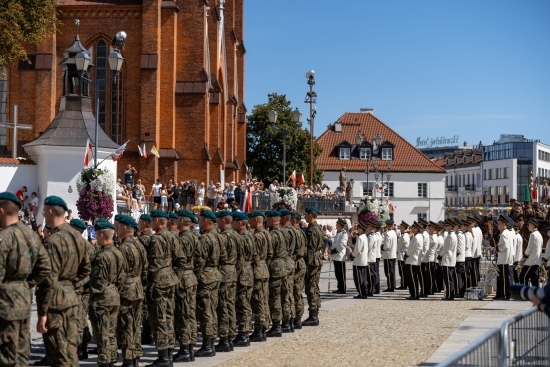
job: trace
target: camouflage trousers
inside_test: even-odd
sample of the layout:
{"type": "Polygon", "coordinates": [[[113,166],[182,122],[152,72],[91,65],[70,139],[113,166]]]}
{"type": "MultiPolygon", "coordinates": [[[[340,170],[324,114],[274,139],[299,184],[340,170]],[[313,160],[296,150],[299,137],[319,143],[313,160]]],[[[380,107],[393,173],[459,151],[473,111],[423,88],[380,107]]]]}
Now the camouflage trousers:
{"type": "Polygon", "coordinates": [[[77,354],[78,331],[77,330],[78,306],[76,305],[61,311],[53,310],[49,310],[47,314],[47,320],[46,327],[49,331],[43,335],[43,340],[46,352],[46,356],[51,366],[78,366],[79,362],[77,354]]]}
{"type": "Polygon", "coordinates": [[[269,278],[269,304],[270,316],[273,323],[281,323],[282,319],[282,288],[284,277],[276,278],[269,278]]]}
{"type": "Polygon", "coordinates": [[[124,360],[132,360],[143,356],[143,349],[141,345],[141,336],[142,308],[143,300],[138,300],[130,301],[125,299],[121,299],[121,305],[119,309],[116,333],[118,343],[122,352],[122,356],[124,360]]]}
{"type": "Polygon", "coordinates": [[[251,307],[253,313],[255,317],[254,324],[255,329],[261,327],[265,329],[269,327],[270,318],[269,311],[269,303],[268,305],[269,294],[268,279],[254,279],[254,285],[252,290],[251,307]]]}
{"type": "MultiPolygon", "coordinates": [[[[150,324],[148,308],[147,303],[148,302],[144,301],[142,303],[142,325],[144,330],[146,330],[148,327],[150,330],[150,324]]],[[[144,293],[147,294],[147,290],[145,289],[144,288],[144,293]]]]}
{"type": "Polygon", "coordinates": [[[117,362],[118,360],[117,341],[115,337],[117,322],[117,317],[119,310],[119,306],[111,306],[97,305],[92,309],[95,309],[95,316],[94,312],[90,311],[90,319],[92,323],[93,337],[98,349],[98,364],[108,364],[111,362],[117,362]]]}
{"type": "Polygon", "coordinates": [[[294,284],[294,272],[292,272],[284,277],[282,283],[281,294],[281,298],[283,314],[283,324],[286,324],[292,320],[295,314],[294,296],[293,292],[294,284]]]}
{"type": "Polygon", "coordinates": [[[196,303],[197,285],[185,288],[179,285],[178,293],[176,294],[175,305],[175,327],[179,334],[179,339],[180,345],[196,344],[197,340],[196,303]]]}
{"type": "Polygon", "coordinates": [[[252,313],[251,304],[252,290],[252,286],[248,286],[239,284],[237,285],[236,308],[236,313],[238,332],[247,332],[251,331],[252,313]]]}
{"type": "Polygon", "coordinates": [[[25,367],[29,366],[30,344],[30,319],[18,320],[8,320],[0,319],[0,366],[7,366],[25,367]]]}
{"type": "Polygon", "coordinates": [[[175,293],[175,286],[163,288],[154,287],[152,290],[152,299],[148,299],[148,308],[150,319],[150,323],[157,350],[165,350],[171,348],[175,348],[174,323],[174,314],[175,304],[174,299],[175,293]]]}
{"type": "Polygon", "coordinates": [[[78,311],[77,323],[78,337],[78,342],[79,346],[83,341],[84,328],[88,326],[87,320],[88,320],[89,293],[83,293],[78,295],[79,302],[78,311]]]}
{"type": "Polygon", "coordinates": [[[304,313],[304,309],[303,294],[305,277],[306,271],[306,267],[295,270],[294,277],[293,293],[294,299],[295,312],[294,317],[301,317],[304,313]]]}
{"type": "Polygon", "coordinates": [[[216,337],[218,330],[217,308],[218,304],[218,293],[220,282],[207,283],[209,284],[200,283],[198,284],[197,295],[197,312],[201,329],[202,338],[212,339],[216,337]]]}
{"type": "Polygon", "coordinates": [[[306,274],[305,279],[305,290],[308,302],[309,307],[309,311],[318,311],[321,305],[320,298],[319,282],[320,278],[321,266],[316,266],[308,265],[306,274]]]}
{"type": "Polygon", "coordinates": [[[236,335],[236,312],[235,308],[236,298],[236,282],[221,282],[219,288],[219,300],[217,309],[218,317],[218,331],[219,337],[228,337],[232,340],[236,335]]]}

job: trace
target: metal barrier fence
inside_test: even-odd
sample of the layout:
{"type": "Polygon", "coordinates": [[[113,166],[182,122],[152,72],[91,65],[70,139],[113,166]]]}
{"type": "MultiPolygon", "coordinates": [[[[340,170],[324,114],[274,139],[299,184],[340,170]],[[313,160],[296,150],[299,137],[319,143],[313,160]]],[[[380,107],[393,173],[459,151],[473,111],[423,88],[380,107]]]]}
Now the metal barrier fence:
{"type": "Polygon", "coordinates": [[[533,307],[504,322],[501,327],[492,329],[466,347],[438,365],[442,367],[469,366],[550,366],[550,318],[535,307],[533,307]]]}
{"type": "MultiPolygon", "coordinates": [[[[316,206],[322,214],[335,214],[344,213],[345,209],[345,202],[344,198],[322,198],[310,197],[308,198],[298,198],[296,211],[303,212],[306,207],[316,206]]],[[[266,195],[254,195],[252,198],[252,206],[254,211],[266,211],[271,209],[270,197],[266,195]]]]}

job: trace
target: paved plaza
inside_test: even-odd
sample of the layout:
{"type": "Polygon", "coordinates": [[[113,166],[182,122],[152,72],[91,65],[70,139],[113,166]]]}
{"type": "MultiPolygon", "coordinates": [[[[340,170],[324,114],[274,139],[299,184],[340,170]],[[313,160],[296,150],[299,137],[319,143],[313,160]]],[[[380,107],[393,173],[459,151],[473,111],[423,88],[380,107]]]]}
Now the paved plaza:
{"type": "MultiPolygon", "coordinates": [[[[506,319],[530,307],[530,302],[457,300],[453,302],[441,302],[442,293],[417,301],[407,301],[408,291],[400,290],[393,293],[383,293],[365,300],[358,300],[351,298],[356,294],[353,283],[351,262],[347,262],[347,281],[348,293],[344,295],[333,295],[327,291],[336,289],[336,281],[329,262],[325,261],[321,278],[322,307],[319,316],[322,324],[318,327],[306,327],[291,334],[283,334],[283,338],[270,338],[264,343],[253,343],[247,348],[235,348],[234,352],[220,353],[210,358],[198,358],[190,365],[199,366],[327,366],[343,365],[360,366],[413,366],[417,365],[434,366],[506,319]]],[[[36,333],[36,307],[33,307],[32,338],[32,361],[41,358],[44,352],[41,335],[36,333]]],[[[140,361],[141,365],[152,362],[156,357],[156,351],[153,345],[144,346],[146,354],[140,361]]],[[[96,355],[90,354],[90,360],[81,362],[82,366],[97,365],[96,355]]],[[[381,262],[381,290],[385,289],[385,280],[381,262]]],[[[189,365],[181,362],[173,365],[189,365]]]]}

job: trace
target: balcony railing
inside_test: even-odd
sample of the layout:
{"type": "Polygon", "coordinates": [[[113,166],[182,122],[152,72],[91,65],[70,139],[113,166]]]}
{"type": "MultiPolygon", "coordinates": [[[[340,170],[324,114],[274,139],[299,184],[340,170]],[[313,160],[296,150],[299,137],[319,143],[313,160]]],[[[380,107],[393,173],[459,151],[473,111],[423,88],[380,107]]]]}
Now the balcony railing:
{"type": "Polygon", "coordinates": [[[468,191],[476,191],[476,185],[474,184],[468,184],[464,186],[465,190],[468,191]]]}
{"type": "Polygon", "coordinates": [[[458,191],[458,189],[457,185],[448,185],[447,187],[447,191],[454,192],[458,191]]]}

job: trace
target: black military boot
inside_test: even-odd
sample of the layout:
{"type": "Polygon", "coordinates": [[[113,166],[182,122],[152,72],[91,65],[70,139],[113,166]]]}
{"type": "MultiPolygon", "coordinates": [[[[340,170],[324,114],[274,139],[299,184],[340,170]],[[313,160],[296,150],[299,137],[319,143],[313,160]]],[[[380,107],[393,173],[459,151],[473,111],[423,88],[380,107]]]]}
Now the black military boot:
{"type": "Polygon", "coordinates": [[[303,326],[319,326],[318,311],[310,311],[309,313],[309,317],[303,322],[302,323],[303,326]]]}
{"type": "Polygon", "coordinates": [[[180,343],[180,348],[177,354],[173,356],[173,361],[176,362],[187,362],[191,361],[191,359],[188,345],[181,345],[180,343]]]}
{"type": "Polygon", "coordinates": [[[139,367],[139,363],[138,362],[139,358],[135,358],[134,360],[133,358],[133,367],[139,367]]]}
{"type": "Polygon", "coordinates": [[[142,345],[145,344],[149,345],[154,343],[154,341],[151,328],[150,327],[147,323],[143,327],[143,329],[141,337],[141,343],[142,345]]]}
{"type": "Polygon", "coordinates": [[[298,316],[294,318],[293,323],[294,329],[302,329],[302,325],[301,316],[298,316]]]}
{"type": "Polygon", "coordinates": [[[168,351],[168,357],[171,363],[171,367],[173,366],[173,354],[174,350],[173,348],[169,348],[168,351]]]}
{"type": "Polygon", "coordinates": [[[216,355],[216,352],[214,347],[213,346],[213,339],[207,339],[206,337],[203,341],[202,346],[195,354],[196,357],[212,357],[216,355]]]}
{"type": "Polygon", "coordinates": [[[282,326],[281,324],[281,329],[282,333],[289,333],[294,332],[294,329],[293,324],[291,328],[291,322],[283,322],[282,326]]]}
{"type": "Polygon", "coordinates": [[[272,328],[266,333],[266,336],[269,337],[282,337],[282,332],[280,322],[273,322],[272,328]]]}
{"type": "Polygon", "coordinates": [[[134,367],[134,360],[123,360],[123,364],[119,367],[134,367]]]}
{"type": "Polygon", "coordinates": [[[88,353],[87,349],[86,344],[83,343],[78,346],[77,353],[78,358],[80,361],[89,359],[88,358],[88,353]]]}
{"type": "Polygon", "coordinates": [[[190,356],[190,361],[195,361],[195,357],[194,344],[190,344],[188,345],[188,349],[190,356]]]}
{"type": "Polygon", "coordinates": [[[35,362],[34,362],[33,366],[50,366],[50,365],[46,357],[43,357],[43,358],[35,362]]]}
{"type": "Polygon", "coordinates": [[[250,346],[250,341],[247,333],[243,332],[239,332],[239,333],[235,339],[233,341],[234,346],[239,347],[246,347],[250,346]]]}
{"type": "Polygon", "coordinates": [[[151,364],[146,367],[172,367],[173,365],[172,361],[169,356],[169,351],[170,350],[167,349],[163,350],[159,350],[158,353],[158,358],[151,364]]]}
{"type": "Polygon", "coordinates": [[[255,328],[254,332],[250,335],[249,340],[251,342],[265,342],[266,340],[266,338],[262,328],[255,328]]]}
{"type": "Polygon", "coordinates": [[[216,352],[230,352],[231,350],[231,346],[228,340],[228,337],[220,337],[220,340],[218,344],[215,348],[216,352]]]}

